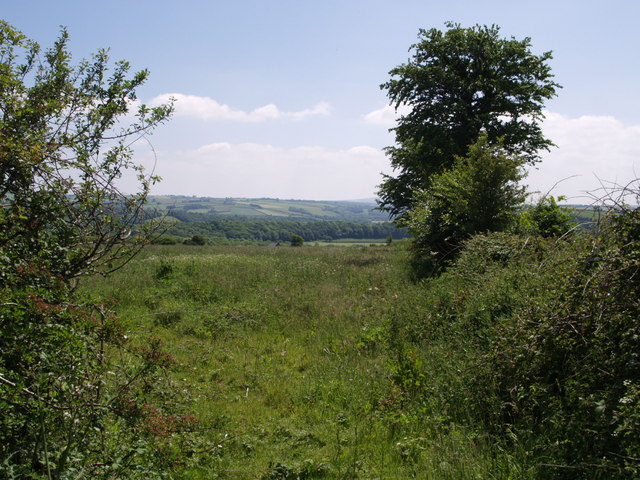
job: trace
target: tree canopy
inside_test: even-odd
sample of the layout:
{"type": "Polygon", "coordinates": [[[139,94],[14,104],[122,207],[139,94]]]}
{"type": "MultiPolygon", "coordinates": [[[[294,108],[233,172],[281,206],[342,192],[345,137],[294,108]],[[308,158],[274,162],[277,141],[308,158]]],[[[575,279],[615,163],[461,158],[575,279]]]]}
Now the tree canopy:
{"type": "Polygon", "coordinates": [[[548,62],[552,57],[551,51],[536,55],[531,52],[530,37],[523,40],[501,38],[499,26],[475,26],[468,29],[453,23],[447,23],[445,32],[438,29],[420,30],[418,43],[412,45],[413,57],[406,63],[390,70],[391,79],[380,86],[387,91],[390,102],[397,110],[402,106],[407,113],[401,115],[395,128],[396,144],[386,149],[397,176],[386,176],[379,190],[380,206],[394,216],[402,216],[411,208],[414,190],[429,188],[431,176],[439,173],[453,164],[456,158],[466,156],[469,148],[484,133],[491,145],[500,141],[506,153],[515,154],[526,163],[532,164],[539,160],[539,151],[550,148],[554,143],[544,137],[540,125],[543,115],[544,101],[554,97],[559,86],[553,79],[548,62]]]}

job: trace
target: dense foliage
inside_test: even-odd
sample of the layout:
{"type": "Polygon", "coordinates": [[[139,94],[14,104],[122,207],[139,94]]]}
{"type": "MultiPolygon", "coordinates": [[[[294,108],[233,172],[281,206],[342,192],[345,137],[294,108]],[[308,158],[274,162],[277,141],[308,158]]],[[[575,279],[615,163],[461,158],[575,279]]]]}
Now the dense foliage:
{"type": "MultiPolygon", "coordinates": [[[[474,234],[492,231],[503,231],[517,224],[518,220],[517,212],[523,205],[526,198],[525,189],[517,184],[523,175],[520,161],[510,156],[500,147],[489,145],[485,135],[469,148],[469,154],[441,173],[432,176],[430,189],[415,193],[415,205],[402,222],[407,225],[413,236],[413,255],[414,271],[420,276],[433,275],[452,261],[462,248],[463,242],[474,234]]],[[[531,221],[535,224],[536,217],[531,221]]]]}
{"type": "Polygon", "coordinates": [[[539,122],[543,117],[543,105],[545,100],[553,97],[559,85],[553,81],[547,61],[552,58],[550,51],[536,56],[530,50],[530,40],[502,39],[498,26],[462,28],[459,24],[448,23],[446,32],[434,28],[420,31],[419,42],[412,46],[413,56],[410,61],[390,70],[391,79],[383,85],[393,106],[407,108],[407,112],[400,117],[395,128],[396,145],[387,149],[393,168],[399,172],[396,177],[387,176],[380,188],[381,205],[393,215],[402,215],[413,206],[413,191],[430,187],[432,176],[451,166],[457,157],[466,157],[469,146],[475,143],[483,132],[491,144],[500,140],[508,154],[515,154],[527,163],[535,163],[540,149],[547,149],[553,144],[543,136],[539,122]]]}
{"type": "Polygon", "coordinates": [[[578,472],[564,477],[577,478],[635,478],[640,471],[640,432],[638,420],[640,361],[640,292],[638,278],[640,270],[640,218],[638,210],[629,209],[609,216],[596,237],[577,238],[565,245],[549,245],[536,273],[530,272],[528,298],[501,322],[496,317],[487,362],[487,373],[491,370],[502,410],[495,419],[496,425],[510,425],[528,440],[545,463],[568,465],[578,472]]]}
{"type": "Polygon", "coordinates": [[[132,161],[131,141],[149,133],[170,115],[171,105],[151,109],[141,106],[131,124],[123,123],[135,98],[135,90],[148,78],[145,71],[128,76],[129,64],[119,61],[111,70],[106,52],[100,51],[91,60],[72,66],[64,29],[54,46],[45,51],[5,22],[0,24],[0,478],[134,478],[163,475],[162,456],[156,455],[156,438],[143,427],[153,415],[142,406],[155,400],[168,404],[169,396],[155,396],[163,371],[171,362],[154,340],[137,346],[127,338],[105,302],[95,302],[77,295],[77,278],[98,272],[107,273],[124,265],[148,241],[149,229],[138,229],[138,236],[130,238],[153,179],[132,161]],[[127,170],[138,177],[140,191],[127,197],[120,192],[118,181],[127,170]]]}
{"type": "Polygon", "coordinates": [[[536,204],[522,212],[519,219],[520,229],[525,232],[538,234],[544,237],[559,237],[566,234],[580,224],[573,219],[580,220],[583,228],[592,229],[595,224],[593,215],[598,211],[593,212],[590,217],[581,212],[561,207],[557,202],[566,199],[562,196],[556,198],[547,194],[541,198],[536,204]]]}
{"type": "MultiPolygon", "coordinates": [[[[395,318],[395,328],[404,350],[412,344],[426,354],[439,344],[459,351],[453,357],[465,367],[457,381],[442,387],[435,394],[445,402],[450,416],[458,421],[478,423],[511,448],[524,450],[537,478],[635,478],[640,470],[638,417],[640,371],[638,322],[639,308],[638,274],[640,270],[638,251],[640,227],[638,209],[617,207],[605,219],[595,234],[581,232],[560,239],[546,236],[547,229],[541,228],[537,236],[500,233],[477,235],[467,241],[458,259],[444,274],[426,282],[425,297],[420,300],[419,314],[403,314],[395,318]],[[465,398],[464,409],[450,407],[460,404],[456,398],[465,398]]],[[[425,391],[414,395],[414,402],[424,402],[425,391]]]]}

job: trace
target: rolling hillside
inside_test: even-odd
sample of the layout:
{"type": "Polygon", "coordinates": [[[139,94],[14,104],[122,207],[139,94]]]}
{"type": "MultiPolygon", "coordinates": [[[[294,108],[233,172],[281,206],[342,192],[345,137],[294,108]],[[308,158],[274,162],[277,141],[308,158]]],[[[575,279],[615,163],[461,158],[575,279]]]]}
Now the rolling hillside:
{"type": "Polygon", "coordinates": [[[151,196],[147,205],[163,213],[180,215],[186,213],[202,215],[202,221],[208,218],[225,219],[241,217],[256,220],[301,220],[305,221],[324,220],[361,222],[373,222],[388,221],[388,214],[377,210],[375,200],[349,201],[328,201],[286,200],[267,198],[256,199],[238,198],[220,198],[177,196],[151,196]]]}

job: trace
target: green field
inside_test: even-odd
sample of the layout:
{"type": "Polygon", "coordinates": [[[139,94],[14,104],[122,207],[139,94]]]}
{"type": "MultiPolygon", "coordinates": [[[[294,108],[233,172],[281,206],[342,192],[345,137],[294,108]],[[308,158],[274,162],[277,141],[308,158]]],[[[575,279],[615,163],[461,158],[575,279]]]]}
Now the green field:
{"type": "MultiPolygon", "coordinates": [[[[410,254],[405,242],[368,246],[353,244],[347,247],[151,246],[110,278],[93,277],[84,281],[80,292],[87,302],[103,301],[118,314],[127,337],[124,350],[153,365],[155,374],[134,391],[130,407],[135,440],[146,442],[140,454],[179,479],[574,479],[637,478],[639,413],[637,304],[628,300],[637,297],[637,241],[617,243],[615,235],[593,235],[586,231],[562,238],[496,233],[472,237],[446,273],[419,281],[411,277],[410,254]]],[[[133,356],[124,355],[119,360],[132,372],[133,356]]]]}
{"type": "Polygon", "coordinates": [[[109,298],[135,342],[145,343],[149,337],[158,337],[177,362],[168,372],[175,394],[171,401],[199,420],[199,427],[185,438],[165,438],[167,455],[175,460],[177,478],[275,479],[280,478],[367,478],[394,479],[527,478],[511,454],[499,451],[484,435],[447,415],[451,400],[434,396],[417,404],[410,399],[408,381],[420,383],[420,372],[439,372],[432,381],[456,381],[457,355],[437,342],[406,365],[389,334],[393,317],[406,315],[405,306],[421,296],[423,287],[408,280],[405,249],[389,247],[303,248],[151,246],[126,267],[108,279],[92,278],[83,283],[83,291],[102,298],[109,298]]]}
{"type": "Polygon", "coordinates": [[[185,212],[199,214],[219,218],[233,218],[240,217],[264,220],[323,220],[367,222],[388,220],[388,214],[377,210],[375,201],[325,201],[291,200],[267,198],[254,199],[240,198],[220,198],[177,196],[150,196],[148,204],[148,209],[156,209],[161,212],[185,212]]]}

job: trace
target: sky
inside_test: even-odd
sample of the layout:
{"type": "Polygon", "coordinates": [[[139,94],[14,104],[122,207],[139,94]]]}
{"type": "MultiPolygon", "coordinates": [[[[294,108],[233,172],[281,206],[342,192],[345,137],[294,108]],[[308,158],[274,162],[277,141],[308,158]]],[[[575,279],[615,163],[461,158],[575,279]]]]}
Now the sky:
{"type": "Polygon", "coordinates": [[[323,200],[350,200],[374,197],[383,174],[394,174],[382,149],[393,144],[394,111],[389,108],[385,92],[379,88],[392,68],[407,61],[420,29],[443,28],[447,20],[467,26],[498,24],[504,37],[530,38],[534,54],[553,50],[552,71],[563,88],[545,106],[544,134],[557,145],[530,171],[526,181],[531,191],[566,196],[570,203],[586,203],[614,185],[623,185],[640,176],[640,2],[636,0],[539,0],[535,2],[491,0],[321,0],[157,0],[151,1],[1,0],[0,17],[44,47],[52,45],[62,26],[68,29],[74,62],[89,57],[99,49],[108,47],[112,60],[128,60],[134,70],[149,69],[151,78],[137,91],[140,102],[156,106],[171,97],[177,99],[172,119],[136,148],[136,159],[164,180],[153,187],[152,194],[323,200]]]}

